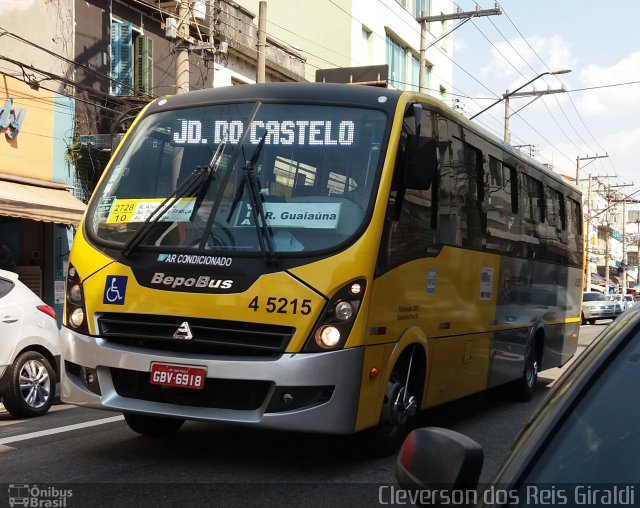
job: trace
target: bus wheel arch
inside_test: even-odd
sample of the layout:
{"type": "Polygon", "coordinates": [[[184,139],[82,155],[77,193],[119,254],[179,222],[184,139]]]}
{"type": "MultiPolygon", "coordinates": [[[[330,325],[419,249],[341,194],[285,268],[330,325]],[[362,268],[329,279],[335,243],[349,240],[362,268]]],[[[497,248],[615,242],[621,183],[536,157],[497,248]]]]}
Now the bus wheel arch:
{"type": "Polygon", "coordinates": [[[405,345],[393,363],[388,376],[378,424],[362,432],[368,454],[377,457],[387,456],[397,451],[411,427],[414,418],[420,410],[426,378],[427,358],[425,346],[419,342],[413,342],[405,345]]]}

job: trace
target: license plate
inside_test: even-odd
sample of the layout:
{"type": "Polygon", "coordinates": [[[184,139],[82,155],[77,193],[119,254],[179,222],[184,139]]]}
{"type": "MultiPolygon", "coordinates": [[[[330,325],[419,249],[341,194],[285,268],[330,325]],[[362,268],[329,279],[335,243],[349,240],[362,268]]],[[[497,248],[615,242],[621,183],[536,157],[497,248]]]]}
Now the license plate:
{"type": "Polygon", "coordinates": [[[151,363],[150,383],[163,386],[199,390],[204,388],[207,370],[205,367],[200,367],[184,365],[151,363]]]}

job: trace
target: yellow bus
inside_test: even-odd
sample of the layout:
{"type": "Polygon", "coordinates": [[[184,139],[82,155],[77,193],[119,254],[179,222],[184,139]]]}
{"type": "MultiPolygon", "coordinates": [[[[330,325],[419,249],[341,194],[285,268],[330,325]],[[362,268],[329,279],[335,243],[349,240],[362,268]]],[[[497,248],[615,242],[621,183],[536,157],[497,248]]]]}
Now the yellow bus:
{"type": "Polygon", "coordinates": [[[509,382],[521,399],[531,398],[539,370],[563,365],[576,351],[579,328],[583,255],[581,199],[579,190],[551,171],[514,151],[434,98],[415,93],[357,85],[282,83],[206,90],[156,99],[141,112],[118,148],[96,189],[70,255],[62,336],[62,399],[68,403],[121,412],[132,430],[147,435],[165,435],[177,431],[185,420],[216,421],[287,430],[348,434],[363,431],[373,452],[388,453],[396,447],[417,411],[509,382]]]}

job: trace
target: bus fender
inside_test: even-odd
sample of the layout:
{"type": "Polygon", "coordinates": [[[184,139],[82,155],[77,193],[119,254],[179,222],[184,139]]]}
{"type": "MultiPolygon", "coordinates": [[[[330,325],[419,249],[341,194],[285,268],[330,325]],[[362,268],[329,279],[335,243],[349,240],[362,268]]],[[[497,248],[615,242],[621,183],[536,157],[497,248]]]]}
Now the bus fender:
{"type": "Polygon", "coordinates": [[[394,346],[385,369],[385,382],[388,382],[393,368],[397,362],[401,354],[412,344],[420,344],[422,347],[426,358],[427,355],[427,340],[426,336],[421,328],[417,326],[411,326],[404,330],[397,342],[394,346]]]}
{"type": "MultiPolygon", "coordinates": [[[[402,332],[398,340],[394,345],[386,365],[385,364],[383,383],[381,383],[381,392],[378,398],[377,414],[381,412],[386,385],[389,381],[394,368],[402,354],[411,346],[415,344],[420,345],[424,356],[425,365],[428,365],[428,357],[427,338],[423,330],[418,326],[410,326],[402,332]]],[[[426,383],[426,374],[425,379],[421,388],[423,395],[426,383]]]]}
{"type": "Polygon", "coordinates": [[[533,347],[536,337],[540,336],[544,339],[545,335],[546,335],[544,322],[541,318],[537,318],[532,321],[532,325],[530,330],[530,334],[526,346],[526,351],[533,347]]]}

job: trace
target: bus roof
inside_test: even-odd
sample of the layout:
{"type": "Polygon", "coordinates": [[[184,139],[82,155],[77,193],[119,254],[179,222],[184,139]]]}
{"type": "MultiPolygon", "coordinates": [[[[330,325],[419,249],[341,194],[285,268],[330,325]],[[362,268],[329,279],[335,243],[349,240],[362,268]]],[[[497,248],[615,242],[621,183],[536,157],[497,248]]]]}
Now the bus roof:
{"type": "Polygon", "coordinates": [[[241,85],[202,90],[159,98],[147,109],[147,113],[153,113],[162,110],[201,106],[223,102],[254,101],[277,102],[282,101],[303,103],[308,102],[328,103],[367,107],[375,106],[388,111],[393,111],[402,92],[397,90],[375,87],[356,85],[325,83],[308,83],[285,82],[279,83],[241,85]],[[162,99],[166,99],[167,103],[162,103],[162,99]],[[381,96],[386,99],[380,101],[381,96]]]}

